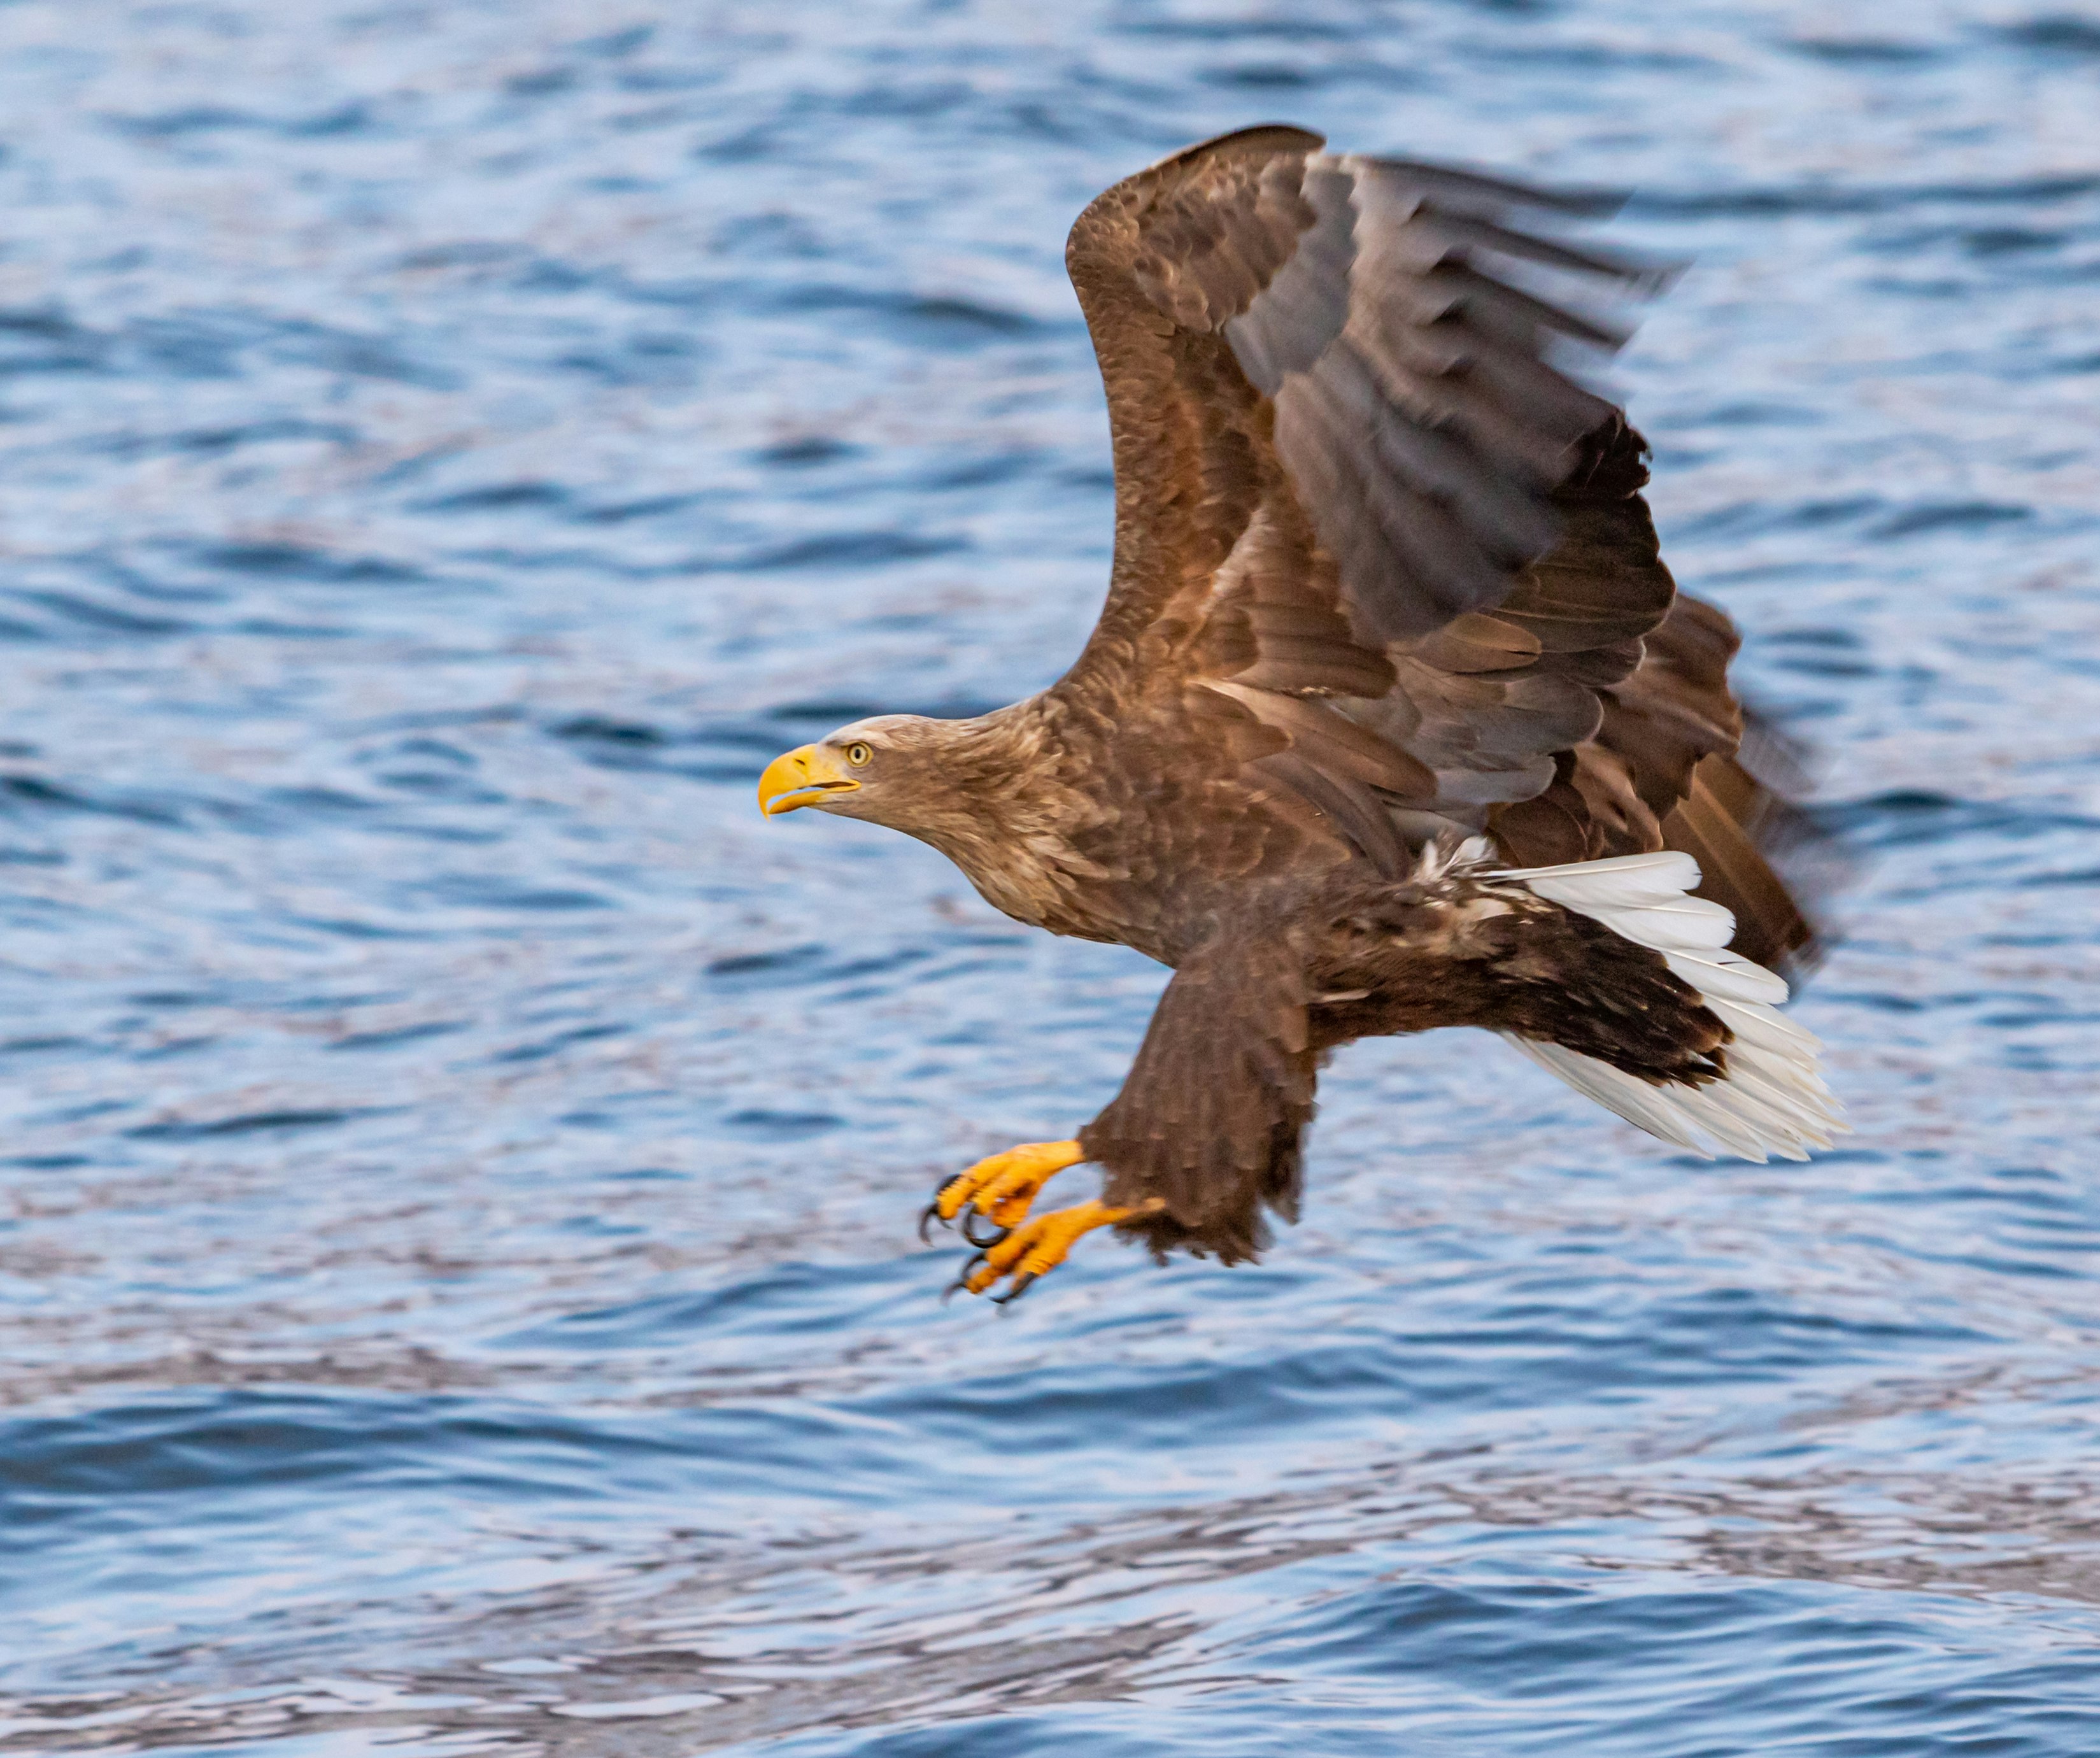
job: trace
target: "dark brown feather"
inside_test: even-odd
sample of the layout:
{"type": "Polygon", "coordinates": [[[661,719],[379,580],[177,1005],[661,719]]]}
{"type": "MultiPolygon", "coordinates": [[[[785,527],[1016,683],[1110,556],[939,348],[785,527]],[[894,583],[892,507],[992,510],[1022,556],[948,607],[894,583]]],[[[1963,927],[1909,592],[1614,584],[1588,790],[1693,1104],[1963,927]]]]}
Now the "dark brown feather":
{"type": "Polygon", "coordinates": [[[1632,289],[1654,280],[1645,267],[1522,231],[1515,214],[1593,205],[1436,167],[1320,154],[1315,136],[1268,127],[1189,149],[1105,193],[1074,224],[1067,258],[1101,356],[1117,452],[1118,507],[1115,573],[1096,637],[1061,689],[1156,700],[1208,680],[1289,699],[1339,698],[1325,713],[1250,706],[1292,739],[1298,762],[1272,764],[1357,852],[1383,859],[1386,837],[1361,831],[1379,788],[1398,835],[1415,844],[1436,824],[1476,830],[1489,809],[1539,795],[1552,783],[1555,753],[1590,738],[1604,711],[1599,691],[1630,672],[1673,591],[1642,501],[1643,443],[1609,406],[1545,359],[1552,335],[1609,343],[1617,333],[1490,272],[1512,259],[1632,289]],[[1397,760],[1367,756],[1365,740],[1390,746],[1397,760]]]}
{"type": "Polygon", "coordinates": [[[1266,1242],[1264,1209],[1295,1220],[1300,1190],[1300,1138],[1312,1113],[1316,1061],[1309,1036],[1304,936],[1241,922],[1225,923],[1212,942],[1180,967],[1162,994],[1138,1055],[1116,1099],[1080,1135],[1083,1152],[1110,1170],[1104,1195],[1110,1203],[1135,1207],[1158,1197],[1166,1209],[1131,1227],[1160,1249],[1176,1245],[1215,1254],[1228,1263],[1253,1257],[1266,1242]]]}

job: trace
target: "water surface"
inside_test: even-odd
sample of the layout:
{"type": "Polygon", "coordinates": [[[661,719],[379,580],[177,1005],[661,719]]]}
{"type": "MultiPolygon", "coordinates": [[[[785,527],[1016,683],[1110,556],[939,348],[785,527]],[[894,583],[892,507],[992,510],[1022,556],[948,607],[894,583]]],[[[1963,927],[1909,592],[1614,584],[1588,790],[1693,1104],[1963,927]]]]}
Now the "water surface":
{"type": "Polygon", "coordinates": [[[2100,15],[2001,0],[1884,8],[1592,0],[1260,5],[14,4],[0,6],[0,1750],[336,1753],[1361,1755],[2089,1754],[2100,1746],[2100,1192],[2094,1170],[2100,797],[2100,15]],[[1099,385],[1060,261],[1065,226],[1096,188],[1187,139],[1274,117],[1337,139],[1639,190],[1621,236],[1696,263],[1617,368],[1659,460],[1654,503],[1677,571],[1743,623],[1746,683],[1824,753],[1820,814],[1858,868],[1838,949],[1803,1002],[1860,1132],[1811,1166],[1710,1165],[1671,1154],[1467,1033],[1356,1047],[1326,1080],[1307,1219],[1256,1269],[1153,1266],[1100,1240],[1010,1313],[936,1300],[959,1255],[911,1231],[931,1186],[993,1147],[1070,1132],[1114,1090],[1162,976],[1132,954],[1048,940],[995,916],[930,850],[865,826],[753,812],[763,760],[863,711],[975,712],[1043,685],[1079,647],[1105,578],[1112,496],[1099,385]]]}

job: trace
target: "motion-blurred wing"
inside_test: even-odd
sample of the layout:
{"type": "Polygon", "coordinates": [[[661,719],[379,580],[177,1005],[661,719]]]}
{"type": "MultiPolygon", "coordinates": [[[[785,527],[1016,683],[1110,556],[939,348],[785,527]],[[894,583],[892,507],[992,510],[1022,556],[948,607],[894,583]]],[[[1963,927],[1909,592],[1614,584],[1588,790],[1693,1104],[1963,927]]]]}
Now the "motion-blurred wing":
{"type": "Polygon", "coordinates": [[[1265,734],[1219,742],[1312,804],[1382,865],[1442,822],[1480,828],[1491,808],[1540,795],[1555,781],[1556,756],[1597,733],[1607,688],[1629,676],[1674,593],[1641,497],[1644,447],[1615,409],[1552,363],[1564,347],[1610,347],[1620,332],[1525,284],[1546,277],[1589,293],[1651,288],[1653,270],[1524,231],[1536,216],[1592,211],[1598,204],[1420,164],[1322,153],[1318,136],[1267,126],[1191,148],[1106,192],[1075,223],[1067,257],[1107,384],[1118,483],[1116,561],[1108,604],[1072,681],[1207,691],[1212,712],[1265,734]]]}

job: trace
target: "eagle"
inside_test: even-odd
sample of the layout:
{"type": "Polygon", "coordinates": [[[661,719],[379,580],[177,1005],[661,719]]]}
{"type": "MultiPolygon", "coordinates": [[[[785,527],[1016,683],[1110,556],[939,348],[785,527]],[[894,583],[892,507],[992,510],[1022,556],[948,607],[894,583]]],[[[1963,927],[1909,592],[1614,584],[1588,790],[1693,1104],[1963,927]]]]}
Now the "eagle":
{"type": "Polygon", "coordinates": [[[1612,312],[1661,285],[1670,270],[1568,235],[1608,203],[1424,162],[1328,152],[1319,134],[1270,124],[1194,144],[1107,189],[1074,223],[1065,257],[1105,386],[1115,480],[1114,557],[1105,607],[1076,663],[1039,694],[974,718],[875,716],[773,760],[757,789],[768,817],[807,809],[889,826],[937,848],[995,909],[1053,933],[1131,946],[1172,970],[1121,1090],[1070,1140],[1018,1145],[948,1179],[920,1220],[960,1225],[975,1252],[954,1287],[1011,1300],[1096,1229],[1231,1263],[1253,1259],[1299,1208],[1303,1143],[1323,1058],[1351,1040],[1454,1026],[1483,1028],[1639,1128],[1694,1154],[1804,1159],[1845,1127],[1808,1033],[1776,1011],[1813,931],[1757,840],[1771,795],[1743,761],[1744,713],[1725,676],[1739,639],[1725,614],[1675,589],[1643,498],[1648,447],[1583,366],[1626,339],[1612,312]],[[1082,1163],[1102,1170],[1098,1198],[1034,1213],[1047,1181],[1082,1163]]]}

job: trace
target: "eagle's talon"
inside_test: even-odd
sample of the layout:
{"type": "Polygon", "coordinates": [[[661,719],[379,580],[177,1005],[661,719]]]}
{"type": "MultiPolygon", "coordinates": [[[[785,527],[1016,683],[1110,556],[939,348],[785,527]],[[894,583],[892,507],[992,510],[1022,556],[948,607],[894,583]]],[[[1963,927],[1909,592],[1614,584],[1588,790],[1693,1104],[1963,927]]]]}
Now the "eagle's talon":
{"type": "Polygon", "coordinates": [[[973,1227],[978,1212],[973,1209],[966,1209],[962,1212],[959,1230],[965,1240],[981,1252],[985,1252],[1005,1240],[1012,1231],[1012,1227],[995,1225],[995,1231],[987,1236],[981,1236],[973,1227]]]}
{"type": "Polygon", "coordinates": [[[1072,1245],[1087,1232],[1163,1207],[1161,1199],[1154,1198],[1136,1207],[1113,1206],[1097,1200],[1039,1216],[1009,1231],[999,1243],[979,1251],[965,1267],[957,1285],[973,1293],[984,1293],[1009,1275],[1015,1280],[1005,1294],[995,1297],[995,1304],[1008,1304],[1048,1271],[1064,1261],[1072,1245]]]}
{"type": "MultiPolygon", "coordinates": [[[[1025,1143],[980,1161],[943,1183],[935,1195],[933,1213],[944,1223],[953,1223],[974,1209],[1003,1229],[999,1240],[1026,1218],[1035,1197],[1051,1176],[1081,1161],[1084,1156],[1076,1141],[1025,1143]]],[[[985,1241],[970,1232],[965,1218],[964,1234],[973,1245],[983,1248],[985,1241]]]]}
{"type": "Polygon", "coordinates": [[[980,1251],[967,1262],[954,1281],[943,1289],[941,1297],[942,1304],[946,1305],[957,1292],[978,1292],[971,1284],[971,1278],[982,1262],[986,1254],[980,1251]]]}

